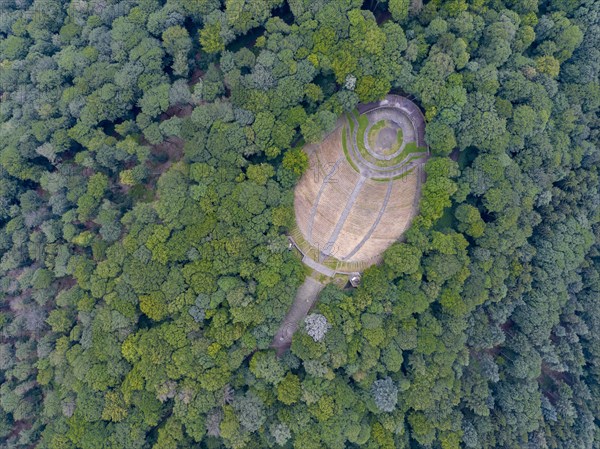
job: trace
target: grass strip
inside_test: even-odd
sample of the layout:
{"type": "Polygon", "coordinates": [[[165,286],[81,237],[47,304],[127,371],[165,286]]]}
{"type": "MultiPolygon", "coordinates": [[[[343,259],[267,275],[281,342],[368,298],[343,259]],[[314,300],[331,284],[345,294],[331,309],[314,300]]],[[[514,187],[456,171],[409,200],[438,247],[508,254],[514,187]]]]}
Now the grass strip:
{"type": "Polygon", "coordinates": [[[356,172],[360,173],[360,172],[357,166],[355,165],[350,156],[347,147],[347,129],[345,125],[344,126],[342,132],[342,145],[344,154],[348,162],[351,166],[356,172]]]}
{"type": "Polygon", "coordinates": [[[386,127],[388,123],[387,120],[381,120],[377,122],[370,128],[368,136],[368,141],[370,146],[373,147],[375,146],[377,136],[378,136],[379,131],[386,127]]]}

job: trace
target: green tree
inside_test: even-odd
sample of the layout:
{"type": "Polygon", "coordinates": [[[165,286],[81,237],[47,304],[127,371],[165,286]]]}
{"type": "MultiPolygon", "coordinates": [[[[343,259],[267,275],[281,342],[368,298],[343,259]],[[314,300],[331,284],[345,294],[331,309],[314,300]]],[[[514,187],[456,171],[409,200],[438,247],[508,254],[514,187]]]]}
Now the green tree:
{"type": "Polygon", "coordinates": [[[206,24],[204,28],[200,32],[200,38],[199,36],[200,43],[204,51],[208,53],[217,53],[222,51],[226,48],[222,37],[221,36],[221,26],[220,22],[216,22],[211,24],[206,24]]]}
{"type": "Polygon", "coordinates": [[[299,148],[295,148],[297,149],[290,150],[285,153],[282,163],[283,167],[292,172],[297,176],[302,175],[307,169],[309,164],[307,154],[299,148]]]}
{"type": "Polygon", "coordinates": [[[301,386],[299,378],[295,374],[288,373],[283,379],[277,386],[277,396],[278,400],[287,405],[293,404],[299,401],[301,394],[301,386]]]}
{"type": "Polygon", "coordinates": [[[389,0],[388,7],[389,10],[392,15],[392,17],[395,21],[402,22],[406,20],[408,16],[409,8],[409,0],[389,0]]]}

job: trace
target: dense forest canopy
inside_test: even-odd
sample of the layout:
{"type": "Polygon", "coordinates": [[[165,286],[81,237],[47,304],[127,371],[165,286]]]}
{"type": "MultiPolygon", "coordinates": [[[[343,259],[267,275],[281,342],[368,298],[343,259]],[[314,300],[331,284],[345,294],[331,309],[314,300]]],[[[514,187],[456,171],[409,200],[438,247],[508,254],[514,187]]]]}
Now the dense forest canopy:
{"type": "Polygon", "coordinates": [[[593,0],[380,0],[3,0],[0,4],[0,446],[8,448],[88,449],[255,448],[596,448],[600,443],[600,157],[599,140],[600,2],[593,0]],[[290,352],[279,359],[268,345],[307,271],[287,245],[286,231],[293,225],[293,187],[308,165],[302,143],[316,142],[333,129],[337,118],[360,103],[380,99],[390,91],[412,97],[425,110],[426,136],[431,152],[418,215],[403,240],[386,251],[383,263],[364,272],[361,287],[347,292],[331,285],[324,290],[306,328],[295,335],[290,352]]]}

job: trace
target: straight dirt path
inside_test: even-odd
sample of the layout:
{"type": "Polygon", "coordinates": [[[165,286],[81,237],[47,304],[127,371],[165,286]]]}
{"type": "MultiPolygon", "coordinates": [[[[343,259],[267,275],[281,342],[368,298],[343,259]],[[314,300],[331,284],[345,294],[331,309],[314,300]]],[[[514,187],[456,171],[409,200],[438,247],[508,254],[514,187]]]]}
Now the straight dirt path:
{"type": "Polygon", "coordinates": [[[367,178],[361,175],[352,192],[348,199],[344,209],[335,227],[322,252],[323,255],[327,256],[331,255],[334,248],[335,243],[349,215],[351,210],[354,205],[359,194],[367,178]]]}
{"type": "Polygon", "coordinates": [[[354,256],[363,246],[368,240],[374,232],[378,225],[385,211],[391,195],[393,185],[393,181],[389,181],[388,186],[384,200],[376,218],[374,222],[369,230],[362,239],[357,245],[346,257],[342,258],[342,260],[347,260],[354,256]]]}
{"type": "Polygon", "coordinates": [[[298,290],[295,298],[279,329],[273,339],[271,346],[275,349],[278,356],[281,356],[291,345],[293,335],[298,328],[299,324],[306,316],[317,300],[320,291],[324,288],[323,284],[312,277],[308,276],[298,290]]]}

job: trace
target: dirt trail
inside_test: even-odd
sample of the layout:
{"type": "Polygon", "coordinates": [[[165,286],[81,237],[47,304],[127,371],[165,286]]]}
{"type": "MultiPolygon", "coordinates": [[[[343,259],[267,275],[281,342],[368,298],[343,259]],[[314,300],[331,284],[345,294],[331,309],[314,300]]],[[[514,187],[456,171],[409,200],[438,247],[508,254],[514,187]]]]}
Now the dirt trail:
{"type": "Polygon", "coordinates": [[[279,329],[274,337],[271,345],[276,351],[278,356],[281,356],[291,345],[293,335],[298,328],[299,324],[306,316],[316,301],[320,292],[325,286],[320,282],[316,280],[312,277],[308,276],[298,290],[295,298],[279,329]]]}
{"type": "Polygon", "coordinates": [[[344,209],[329,239],[326,244],[326,247],[322,250],[322,255],[327,256],[331,255],[334,248],[334,245],[349,215],[351,210],[354,205],[359,194],[367,178],[361,175],[347,201],[344,209]]]}

